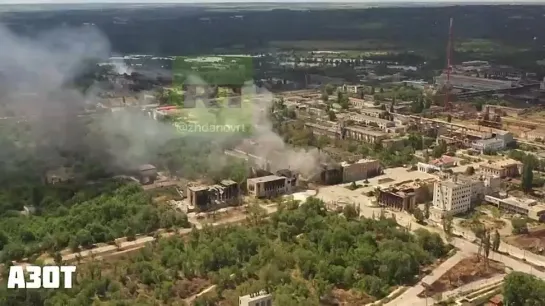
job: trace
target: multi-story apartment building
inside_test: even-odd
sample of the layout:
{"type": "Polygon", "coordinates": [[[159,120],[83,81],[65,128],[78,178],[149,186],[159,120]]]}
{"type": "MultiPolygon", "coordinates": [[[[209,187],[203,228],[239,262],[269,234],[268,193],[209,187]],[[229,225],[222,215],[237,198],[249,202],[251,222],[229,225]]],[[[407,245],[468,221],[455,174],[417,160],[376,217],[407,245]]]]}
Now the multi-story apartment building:
{"type": "Polygon", "coordinates": [[[472,208],[472,204],[481,202],[486,195],[499,193],[500,189],[501,179],[496,176],[481,176],[477,175],[469,176],[457,176],[457,175],[448,180],[436,182],[434,186],[433,199],[433,205],[430,211],[431,216],[434,221],[438,221],[446,215],[454,215],[464,213],[468,211],[472,208]]]}
{"type": "Polygon", "coordinates": [[[454,215],[467,212],[471,207],[471,183],[459,181],[454,177],[452,180],[436,182],[434,186],[433,201],[432,209],[430,209],[431,218],[437,222],[447,215],[454,215]]]}

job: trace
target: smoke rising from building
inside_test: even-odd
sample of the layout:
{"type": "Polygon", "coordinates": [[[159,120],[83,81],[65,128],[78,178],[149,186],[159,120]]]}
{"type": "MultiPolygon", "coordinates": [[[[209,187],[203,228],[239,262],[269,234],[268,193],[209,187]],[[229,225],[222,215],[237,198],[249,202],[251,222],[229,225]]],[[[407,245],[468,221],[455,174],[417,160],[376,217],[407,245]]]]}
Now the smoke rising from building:
{"type": "MultiPolygon", "coordinates": [[[[110,57],[110,46],[107,39],[93,27],[54,30],[33,38],[17,36],[0,26],[0,117],[17,118],[9,122],[25,121],[37,154],[48,167],[58,167],[67,163],[63,151],[82,151],[89,156],[95,156],[107,166],[117,169],[132,169],[155,158],[161,146],[178,137],[197,137],[202,141],[211,141],[219,154],[201,157],[212,166],[221,167],[229,161],[223,155],[224,147],[231,147],[243,140],[245,136],[227,133],[201,133],[189,132],[180,134],[172,125],[154,120],[142,112],[125,110],[94,116],[84,120],[78,115],[88,107],[99,102],[100,86],[92,86],[83,93],[73,87],[74,81],[88,66],[90,62],[105,61],[110,57]]],[[[243,94],[260,96],[259,100],[252,109],[253,142],[257,143],[255,154],[267,158],[273,171],[288,168],[306,175],[314,173],[323,157],[317,150],[299,150],[288,147],[278,135],[272,131],[272,124],[268,117],[268,108],[274,103],[272,94],[251,84],[245,84],[243,94]]],[[[120,73],[126,67],[117,67],[120,73]]],[[[190,79],[199,79],[196,75],[190,79]]]]}

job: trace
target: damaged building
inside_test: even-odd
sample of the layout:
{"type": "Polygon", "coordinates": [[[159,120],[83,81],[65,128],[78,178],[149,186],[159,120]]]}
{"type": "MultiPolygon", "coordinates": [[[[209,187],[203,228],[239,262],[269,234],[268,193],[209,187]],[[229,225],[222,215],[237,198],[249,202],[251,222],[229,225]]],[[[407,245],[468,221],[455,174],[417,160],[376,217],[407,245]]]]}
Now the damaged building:
{"type": "Polygon", "coordinates": [[[272,198],[283,195],[291,191],[292,189],[291,185],[288,184],[288,178],[284,176],[274,175],[269,175],[263,177],[251,178],[247,180],[247,191],[249,195],[258,198],[272,198]]]}
{"type": "Polygon", "coordinates": [[[322,168],[320,172],[319,177],[318,179],[321,184],[328,185],[332,185],[339,184],[343,182],[343,169],[341,165],[339,164],[322,164],[322,168]]]}
{"type": "Polygon", "coordinates": [[[142,184],[151,184],[156,180],[158,176],[158,172],[156,167],[150,164],[145,164],[147,165],[142,165],[138,167],[137,171],[137,175],[139,179],[142,184]]]}
{"type": "Polygon", "coordinates": [[[223,180],[218,184],[210,186],[188,186],[187,193],[189,203],[196,211],[207,211],[222,208],[228,206],[240,204],[240,189],[238,184],[231,180],[223,180]]]}

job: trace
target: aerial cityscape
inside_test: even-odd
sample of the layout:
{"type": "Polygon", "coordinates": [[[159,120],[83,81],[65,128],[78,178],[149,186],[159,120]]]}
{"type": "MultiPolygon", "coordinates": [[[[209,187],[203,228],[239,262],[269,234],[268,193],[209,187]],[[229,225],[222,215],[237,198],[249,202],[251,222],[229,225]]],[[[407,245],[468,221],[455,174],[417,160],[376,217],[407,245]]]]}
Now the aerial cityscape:
{"type": "Polygon", "coordinates": [[[0,306],[112,305],[281,306],[390,306],[467,305],[545,306],[545,35],[545,5],[538,4],[512,5],[444,2],[429,5],[391,1],[386,3],[299,2],[235,3],[146,3],[30,4],[14,1],[0,8],[0,306]],[[47,286],[45,267],[75,267],[72,281],[60,274],[65,286],[47,286]],[[15,268],[26,268],[27,281],[14,287],[15,268]],[[43,267],[42,285],[31,286],[35,266],[43,267]]]}

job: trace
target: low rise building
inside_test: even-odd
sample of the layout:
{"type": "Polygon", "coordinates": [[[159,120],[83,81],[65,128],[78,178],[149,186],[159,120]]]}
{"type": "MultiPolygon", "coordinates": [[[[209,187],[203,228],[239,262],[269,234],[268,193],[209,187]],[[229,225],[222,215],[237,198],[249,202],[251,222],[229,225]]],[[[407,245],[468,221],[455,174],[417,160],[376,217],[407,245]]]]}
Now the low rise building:
{"type": "Polygon", "coordinates": [[[491,138],[489,139],[483,139],[474,141],[471,145],[471,148],[482,153],[487,152],[496,152],[502,150],[506,148],[506,143],[504,139],[498,138],[491,138]]]}
{"type": "Polygon", "coordinates": [[[53,170],[47,171],[47,172],[45,176],[45,181],[49,184],[55,184],[62,183],[70,181],[74,179],[74,174],[72,169],[70,168],[64,167],[60,167],[60,168],[53,170]]]}
{"type": "Polygon", "coordinates": [[[395,123],[392,121],[375,117],[368,116],[366,115],[356,114],[352,114],[346,117],[348,119],[356,123],[361,124],[368,126],[374,126],[379,128],[383,130],[387,129],[387,128],[395,126],[395,123]]]}
{"type": "Polygon", "coordinates": [[[417,167],[418,171],[426,173],[430,173],[434,171],[442,171],[447,169],[453,167],[457,166],[457,159],[454,158],[450,156],[444,155],[443,156],[437,159],[433,160],[428,163],[424,163],[420,162],[417,165],[417,167]]]}
{"type": "Polygon", "coordinates": [[[381,109],[373,108],[364,108],[359,110],[359,113],[366,116],[377,118],[383,118],[389,113],[386,111],[381,109]]]}
{"type": "Polygon", "coordinates": [[[355,126],[349,126],[342,129],[342,139],[349,139],[358,140],[367,143],[377,143],[382,141],[386,139],[388,135],[385,133],[364,128],[355,126]]]}
{"type": "Polygon", "coordinates": [[[479,168],[481,173],[488,176],[497,176],[501,178],[510,177],[514,177],[519,176],[522,172],[522,168],[523,164],[521,162],[511,159],[505,159],[498,161],[489,163],[485,163],[481,164],[479,168]]]}
{"type": "Polygon", "coordinates": [[[238,184],[231,180],[222,180],[220,184],[209,186],[188,186],[187,191],[187,195],[190,206],[195,210],[200,211],[204,211],[213,210],[225,207],[229,205],[238,205],[240,202],[240,189],[238,184]]]}
{"type": "Polygon", "coordinates": [[[283,176],[273,175],[269,175],[263,177],[251,178],[247,180],[247,190],[249,195],[258,198],[271,198],[279,196],[286,194],[289,190],[288,182],[287,178],[283,176]]]}
{"type": "Polygon", "coordinates": [[[486,202],[498,207],[500,209],[509,213],[514,214],[518,214],[522,216],[525,216],[531,219],[539,221],[545,221],[545,205],[539,203],[535,200],[531,199],[524,199],[513,197],[502,197],[498,196],[496,197],[487,195],[484,199],[486,202]]]}
{"type": "Polygon", "coordinates": [[[155,166],[149,164],[145,164],[138,167],[138,175],[142,184],[146,184],[153,183],[157,177],[158,176],[158,172],[155,166]]]}
{"type": "Polygon", "coordinates": [[[314,123],[306,122],[305,127],[311,130],[313,134],[318,135],[327,136],[325,137],[335,138],[340,137],[341,133],[340,129],[339,127],[335,125],[331,125],[314,123]]]}
{"type": "Polygon", "coordinates": [[[361,159],[354,163],[344,162],[341,163],[343,178],[343,183],[352,182],[369,178],[379,175],[382,171],[382,167],[379,160],[361,159]]]}
{"type": "Polygon", "coordinates": [[[323,164],[319,176],[318,180],[323,184],[326,185],[332,185],[339,184],[343,182],[343,171],[342,167],[338,164],[323,164]]]}
{"type": "Polygon", "coordinates": [[[365,86],[361,85],[343,85],[341,88],[342,91],[353,94],[363,93],[365,90],[365,86]]]}
{"type": "Polygon", "coordinates": [[[272,301],[273,299],[271,294],[264,292],[266,291],[262,291],[260,292],[251,294],[239,297],[239,306],[272,306],[272,301]]]}
{"type": "Polygon", "coordinates": [[[395,210],[411,212],[414,208],[416,204],[416,196],[414,188],[402,188],[390,187],[386,189],[381,189],[377,190],[378,194],[378,204],[395,210]]]}

